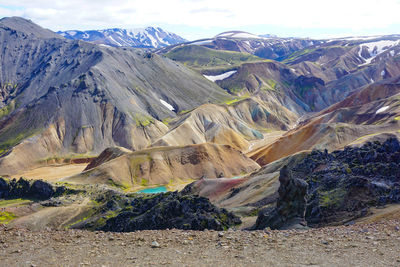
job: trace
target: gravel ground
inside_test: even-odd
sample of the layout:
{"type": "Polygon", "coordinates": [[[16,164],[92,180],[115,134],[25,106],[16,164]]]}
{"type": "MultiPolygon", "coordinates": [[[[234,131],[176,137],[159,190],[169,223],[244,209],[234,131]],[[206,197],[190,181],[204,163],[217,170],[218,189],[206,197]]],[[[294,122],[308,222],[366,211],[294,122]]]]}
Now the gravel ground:
{"type": "Polygon", "coordinates": [[[393,220],[372,224],[331,227],[301,231],[292,230],[282,231],[228,231],[224,232],[208,231],[201,232],[195,231],[170,230],[156,231],[144,231],[129,233],[111,233],[76,230],[56,231],[52,230],[35,232],[23,229],[10,229],[0,225],[0,266],[158,266],[162,265],[173,266],[335,266],[400,266],[400,221],[393,220]]]}

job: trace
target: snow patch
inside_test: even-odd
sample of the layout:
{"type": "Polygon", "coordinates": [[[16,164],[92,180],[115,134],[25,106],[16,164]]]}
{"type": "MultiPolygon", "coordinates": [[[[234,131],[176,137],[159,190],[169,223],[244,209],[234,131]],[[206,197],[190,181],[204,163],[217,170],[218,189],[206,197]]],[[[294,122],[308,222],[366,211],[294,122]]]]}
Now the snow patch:
{"type": "Polygon", "coordinates": [[[235,71],[230,71],[217,75],[202,75],[209,80],[214,82],[219,80],[223,80],[231,76],[237,72],[237,70],[233,70],[235,71]]]}
{"type": "Polygon", "coordinates": [[[247,33],[238,33],[236,34],[235,34],[231,37],[242,38],[255,38],[260,39],[261,37],[251,34],[247,33]]]}
{"type": "Polygon", "coordinates": [[[382,70],[381,73],[382,78],[385,74],[386,73],[385,70],[382,70]]]}
{"type": "Polygon", "coordinates": [[[78,33],[75,31],[67,31],[67,35],[68,34],[72,36],[74,36],[78,33]]]}
{"type": "Polygon", "coordinates": [[[256,39],[269,39],[267,38],[258,36],[250,33],[244,32],[226,32],[218,35],[215,37],[221,37],[238,38],[242,38],[249,39],[247,38],[256,39]]]}
{"type": "Polygon", "coordinates": [[[381,41],[373,42],[361,44],[360,47],[360,51],[361,51],[362,47],[367,47],[368,51],[370,55],[370,58],[366,59],[362,57],[361,56],[361,52],[358,52],[361,59],[362,58],[367,61],[359,66],[370,64],[375,57],[384,52],[388,49],[396,45],[400,44],[400,40],[395,41],[387,40],[383,40],[381,41]]]}
{"type": "Polygon", "coordinates": [[[368,36],[362,37],[364,36],[360,36],[358,37],[354,37],[344,38],[341,40],[346,40],[350,41],[355,40],[367,40],[376,39],[381,37],[383,36],[368,36]]]}
{"type": "Polygon", "coordinates": [[[149,38],[151,43],[153,47],[157,47],[158,43],[158,41],[150,34],[148,34],[147,37],[149,38]]]}
{"type": "Polygon", "coordinates": [[[358,47],[360,48],[358,52],[359,59],[360,58],[362,58],[363,60],[362,54],[361,56],[362,50],[362,46],[358,47]]]}
{"type": "Polygon", "coordinates": [[[381,108],[376,111],[376,114],[378,114],[387,110],[388,108],[389,110],[389,106],[385,106],[381,108]]]}
{"type": "Polygon", "coordinates": [[[382,37],[384,37],[380,35],[378,36],[361,36],[351,37],[335,38],[331,39],[325,42],[342,41],[351,41],[364,40],[364,41],[368,40],[377,39],[382,37]]]}
{"type": "Polygon", "coordinates": [[[136,28],[132,29],[128,29],[127,31],[128,35],[132,36],[133,37],[139,35],[145,35],[147,33],[146,28],[136,28]]]}
{"type": "Polygon", "coordinates": [[[189,44],[194,45],[201,45],[210,43],[212,40],[210,39],[207,40],[199,41],[191,43],[189,44]]]}
{"type": "Polygon", "coordinates": [[[162,99],[160,99],[160,102],[167,108],[171,111],[174,111],[175,110],[173,106],[167,102],[162,99]]]}
{"type": "Polygon", "coordinates": [[[108,38],[117,45],[120,46],[122,46],[122,44],[117,41],[110,35],[109,34],[108,38]]]}
{"type": "Polygon", "coordinates": [[[248,151],[251,151],[255,144],[253,143],[254,144],[250,144],[249,148],[248,146],[248,151]]]}

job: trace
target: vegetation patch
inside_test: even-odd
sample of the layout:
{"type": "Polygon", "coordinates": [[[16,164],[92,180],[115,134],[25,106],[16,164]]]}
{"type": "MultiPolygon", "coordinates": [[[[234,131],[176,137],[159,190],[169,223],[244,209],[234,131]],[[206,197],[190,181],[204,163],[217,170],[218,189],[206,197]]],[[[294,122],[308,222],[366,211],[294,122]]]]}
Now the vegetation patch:
{"type": "Polygon", "coordinates": [[[142,178],[141,181],[141,186],[148,186],[149,183],[147,179],[142,178]]]}
{"type": "Polygon", "coordinates": [[[9,149],[20,143],[23,140],[35,135],[35,132],[33,131],[28,131],[24,132],[21,132],[17,134],[14,136],[10,136],[6,133],[4,136],[6,140],[2,142],[0,142],[0,156],[4,155],[5,154],[9,151],[9,149]]]}
{"type": "Polygon", "coordinates": [[[182,115],[190,112],[193,110],[182,110],[178,112],[178,115],[182,115]]]}
{"type": "Polygon", "coordinates": [[[278,87],[278,85],[277,81],[276,81],[272,79],[267,79],[269,80],[265,81],[266,85],[262,86],[261,89],[261,90],[266,91],[270,90],[272,91],[276,91],[278,87]]]}
{"type": "Polygon", "coordinates": [[[227,68],[231,69],[238,66],[242,65],[243,63],[256,62],[260,62],[267,61],[263,59],[248,53],[243,53],[230,51],[226,51],[216,50],[208,48],[201,46],[191,45],[186,46],[178,47],[165,54],[166,56],[174,60],[181,62],[185,65],[199,71],[205,70],[209,70],[227,68]]]}
{"type": "Polygon", "coordinates": [[[0,200],[0,207],[5,207],[13,205],[18,205],[27,204],[31,202],[31,200],[19,198],[15,199],[3,200],[0,200]]]}
{"type": "Polygon", "coordinates": [[[4,107],[0,109],[0,119],[5,116],[9,114],[14,110],[15,110],[16,104],[15,106],[15,101],[11,101],[10,104],[9,104],[4,107]]]}
{"type": "Polygon", "coordinates": [[[166,117],[168,118],[163,119],[162,122],[164,124],[167,126],[169,126],[170,122],[172,122],[174,118],[166,117]]]}
{"type": "Polygon", "coordinates": [[[342,203],[346,194],[346,191],[342,188],[336,188],[330,191],[320,192],[320,202],[319,202],[321,207],[340,207],[340,206],[342,203]]]}
{"type": "Polygon", "coordinates": [[[113,179],[108,179],[107,182],[107,184],[113,187],[120,188],[120,189],[125,190],[129,188],[129,187],[120,183],[115,182],[113,179]]]}
{"type": "Polygon", "coordinates": [[[136,113],[133,117],[136,123],[136,126],[139,127],[145,127],[151,125],[149,124],[154,124],[155,121],[154,120],[152,117],[138,113],[136,113]]]}
{"type": "Polygon", "coordinates": [[[13,213],[4,211],[0,211],[0,224],[7,224],[16,218],[16,217],[13,213]]]}
{"type": "Polygon", "coordinates": [[[260,215],[259,214],[259,209],[255,209],[253,210],[249,213],[249,217],[252,217],[260,215]]]}
{"type": "Polygon", "coordinates": [[[233,105],[238,103],[244,100],[249,98],[248,96],[244,96],[244,97],[235,98],[231,100],[224,102],[224,104],[229,105],[233,105]]]}
{"type": "Polygon", "coordinates": [[[317,49],[308,49],[308,48],[303,50],[297,51],[292,54],[286,59],[282,61],[282,62],[286,64],[291,63],[297,59],[302,56],[310,53],[315,51],[317,49]]]}
{"type": "Polygon", "coordinates": [[[375,136],[380,134],[378,133],[373,133],[375,134],[370,134],[362,136],[356,139],[355,141],[359,141],[367,137],[370,137],[375,136]]]}

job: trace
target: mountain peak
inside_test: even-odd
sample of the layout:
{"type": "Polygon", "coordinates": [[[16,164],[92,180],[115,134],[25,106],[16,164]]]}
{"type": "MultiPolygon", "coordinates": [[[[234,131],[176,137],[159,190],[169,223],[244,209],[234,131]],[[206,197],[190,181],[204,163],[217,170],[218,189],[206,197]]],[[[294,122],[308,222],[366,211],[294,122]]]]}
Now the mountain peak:
{"type": "Polygon", "coordinates": [[[257,35],[250,33],[242,31],[229,31],[221,33],[214,37],[218,38],[222,37],[227,38],[234,38],[251,39],[260,39],[264,38],[257,35]]]}
{"type": "Polygon", "coordinates": [[[141,28],[125,29],[118,28],[99,30],[93,30],[83,31],[71,30],[57,33],[69,39],[79,39],[94,43],[112,46],[125,46],[147,48],[159,48],[184,42],[187,40],[175,34],[164,30],[158,27],[150,27],[141,28]]]}
{"type": "Polygon", "coordinates": [[[53,32],[38,25],[31,21],[31,20],[20,17],[6,17],[1,19],[0,20],[0,26],[7,27],[14,30],[30,35],[33,35],[39,38],[60,38],[60,36],[53,32]]]}

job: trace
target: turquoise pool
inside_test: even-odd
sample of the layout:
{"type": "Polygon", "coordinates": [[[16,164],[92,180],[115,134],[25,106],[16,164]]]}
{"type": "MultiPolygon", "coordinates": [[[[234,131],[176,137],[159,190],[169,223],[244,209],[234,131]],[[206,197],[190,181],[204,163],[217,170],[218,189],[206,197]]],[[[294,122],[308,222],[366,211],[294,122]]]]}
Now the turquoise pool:
{"type": "Polygon", "coordinates": [[[162,186],[153,188],[148,188],[138,191],[136,192],[138,193],[146,193],[150,194],[163,193],[168,192],[167,188],[165,186],[162,186]]]}

